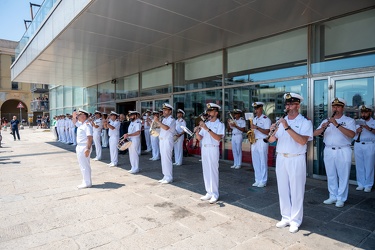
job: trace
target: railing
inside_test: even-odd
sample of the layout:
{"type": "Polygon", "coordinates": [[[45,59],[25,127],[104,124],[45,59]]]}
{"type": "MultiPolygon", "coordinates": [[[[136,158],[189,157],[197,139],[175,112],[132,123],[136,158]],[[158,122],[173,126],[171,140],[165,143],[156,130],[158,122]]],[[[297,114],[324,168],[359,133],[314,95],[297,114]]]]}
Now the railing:
{"type": "Polygon", "coordinates": [[[31,111],[36,112],[45,112],[49,110],[49,101],[43,100],[34,100],[33,102],[32,100],[30,107],[31,107],[31,111]]]}

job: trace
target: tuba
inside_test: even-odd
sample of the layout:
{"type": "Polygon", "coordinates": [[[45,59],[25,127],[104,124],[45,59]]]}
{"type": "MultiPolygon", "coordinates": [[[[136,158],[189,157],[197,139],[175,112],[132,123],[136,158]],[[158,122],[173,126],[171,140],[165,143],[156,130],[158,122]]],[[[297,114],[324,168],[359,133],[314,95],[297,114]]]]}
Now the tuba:
{"type": "Polygon", "coordinates": [[[160,133],[160,129],[154,121],[152,121],[150,128],[150,135],[156,137],[158,137],[160,133]]]}
{"type": "Polygon", "coordinates": [[[251,129],[253,122],[254,115],[253,113],[249,113],[249,123],[250,127],[248,131],[247,132],[247,136],[248,140],[250,143],[251,144],[255,144],[256,140],[255,136],[255,132],[251,129]]]}

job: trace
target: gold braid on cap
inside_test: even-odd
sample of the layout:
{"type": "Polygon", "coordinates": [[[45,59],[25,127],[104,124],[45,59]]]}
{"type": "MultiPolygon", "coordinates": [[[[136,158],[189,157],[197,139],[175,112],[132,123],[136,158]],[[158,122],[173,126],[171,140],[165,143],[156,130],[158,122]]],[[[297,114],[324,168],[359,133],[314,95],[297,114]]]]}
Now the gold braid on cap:
{"type": "Polygon", "coordinates": [[[256,102],[255,101],[252,105],[253,107],[257,107],[258,106],[256,102]]]}
{"type": "Polygon", "coordinates": [[[365,105],[362,105],[360,111],[363,112],[371,111],[371,109],[366,107],[365,105]]]}
{"type": "Polygon", "coordinates": [[[211,104],[209,102],[207,105],[207,108],[211,108],[211,104]]]}
{"type": "Polygon", "coordinates": [[[341,103],[337,97],[333,100],[333,102],[331,103],[336,104],[341,103]]]}
{"type": "Polygon", "coordinates": [[[290,92],[286,92],[288,93],[285,93],[285,97],[286,101],[287,99],[291,99],[292,98],[292,94],[291,96],[290,92]]]}

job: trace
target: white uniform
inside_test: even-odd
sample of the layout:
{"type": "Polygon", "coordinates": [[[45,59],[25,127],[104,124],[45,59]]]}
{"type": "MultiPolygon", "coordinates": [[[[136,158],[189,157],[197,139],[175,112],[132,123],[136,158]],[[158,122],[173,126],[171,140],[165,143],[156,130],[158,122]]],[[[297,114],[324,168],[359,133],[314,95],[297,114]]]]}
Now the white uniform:
{"type": "Polygon", "coordinates": [[[71,142],[73,145],[77,145],[76,131],[75,130],[76,127],[71,118],[70,120],[69,127],[71,142]]]}
{"type": "MultiPolygon", "coordinates": [[[[159,140],[159,136],[149,136],[151,137],[152,153],[152,158],[150,159],[155,160],[159,160],[160,158],[159,140]]],[[[160,134],[160,128],[157,129],[160,134]]]]}
{"type": "MultiPolygon", "coordinates": [[[[208,131],[202,129],[199,133],[203,138],[201,140],[201,151],[202,163],[203,175],[205,186],[206,191],[209,196],[218,199],[219,197],[219,164],[220,152],[219,150],[220,142],[212,138],[208,131]]],[[[206,122],[207,127],[215,133],[224,137],[225,133],[225,127],[223,123],[218,119],[214,122],[210,121],[206,122]]]]}
{"type": "MultiPolygon", "coordinates": [[[[232,150],[234,161],[234,166],[236,166],[240,167],[242,164],[242,148],[243,132],[240,130],[234,127],[230,126],[230,127],[232,130],[232,137],[231,142],[232,146],[232,150]]],[[[236,120],[235,121],[238,127],[243,128],[247,127],[246,126],[246,124],[245,120],[241,117],[240,119],[236,120]]]]}
{"type": "Polygon", "coordinates": [[[160,144],[159,142],[160,148],[161,160],[162,168],[162,172],[164,176],[163,179],[164,180],[168,182],[172,182],[173,180],[173,175],[172,154],[173,147],[174,145],[173,136],[175,133],[176,122],[174,118],[172,116],[168,116],[170,117],[167,117],[162,120],[162,124],[163,124],[169,127],[169,129],[165,130],[161,128],[159,138],[160,144]]]}
{"type": "Polygon", "coordinates": [[[117,146],[119,141],[119,136],[120,122],[117,120],[113,121],[111,120],[110,119],[109,124],[115,128],[113,129],[109,129],[108,133],[109,135],[109,144],[110,152],[111,164],[117,166],[118,162],[118,150],[117,146]]]}
{"type": "Polygon", "coordinates": [[[58,141],[62,142],[61,126],[61,118],[58,118],[55,125],[56,127],[58,137],[58,141]]]}
{"type": "Polygon", "coordinates": [[[108,147],[109,143],[109,129],[104,129],[103,127],[101,135],[102,139],[102,147],[104,148],[108,147]]]}
{"type": "MultiPolygon", "coordinates": [[[[141,155],[141,142],[138,146],[138,150],[137,148],[138,155],[141,155]]],[[[137,121],[141,124],[142,124],[142,120],[140,119],[135,120],[137,121]]]]}
{"type": "Polygon", "coordinates": [[[68,143],[66,144],[70,143],[71,140],[70,135],[70,130],[69,119],[67,116],[64,120],[65,134],[65,143],[68,143]]]}
{"type": "Polygon", "coordinates": [[[59,120],[59,134],[61,137],[60,141],[64,143],[66,142],[65,127],[65,119],[63,118],[59,120]]]}
{"type": "Polygon", "coordinates": [[[183,155],[183,150],[184,136],[184,132],[181,126],[185,126],[186,128],[186,122],[183,118],[179,118],[181,119],[176,120],[176,134],[182,134],[177,140],[174,144],[174,149],[175,165],[182,165],[183,155]]]}
{"type": "Polygon", "coordinates": [[[83,181],[82,184],[86,186],[91,186],[92,183],[91,178],[90,155],[91,153],[91,147],[90,149],[90,153],[88,157],[85,156],[85,151],[87,147],[87,137],[93,135],[93,130],[91,125],[87,122],[82,123],[78,122],[76,123],[77,129],[77,140],[76,153],[81,172],[83,177],[83,181]]]}
{"type": "Polygon", "coordinates": [[[101,135],[103,127],[103,123],[101,118],[94,120],[94,124],[99,127],[97,129],[94,125],[93,128],[93,140],[95,147],[96,151],[96,155],[95,159],[100,160],[101,160],[102,156],[102,152],[101,135]]]}
{"type": "MultiPolygon", "coordinates": [[[[131,170],[134,174],[135,173],[139,172],[139,158],[138,149],[139,145],[141,142],[140,138],[140,134],[136,136],[130,136],[128,137],[129,139],[132,143],[128,149],[129,151],[129,157],[131,166],[131,170]]],[[[137,120],[131,122],[128,128],[128,134],[132,134],[138,131],[141,131],[142,124],[137,120]]]]}
{"type": "MultiPolygon", "coordinates": [[[[256,142],[251,145],[252,165],[253,165],[255,177],[255,183],[266,184],[268,179],[268,144],[262,140],[268,136],[262,133],[258,130],[254,128],[254,131],[256,142]]],[[[253,124],[257,126],[262,129],[270,129],[271,124],[271,120],[265,115],[261,115],[260,117],[255,117],[253,120],[253,124]]]]}
{"type": "MultiPolygon", "coordinates": [[[[275,135],[278,139],[276,149],[277,153],[276,166],[277,181],[280,205],[280,210],[282,217],[282,221],[287,222],[291,225],[299,227],[301,225],[303,217],[303,205],[306,177],[306,156],[307,144],[303,145],[297,143],[284,128],[281,123],[275,135]]],[[[312,123],[300,114],[292,120],[290,120],[286,117],[284,118],[292,129],[298,134],[309,137],[310,142],[313,138],[313,128],[312,123]]]]}
{"type": "MultiPolygon", "coordinates": [[[[356,165],[356,171],[357,183],[358,187],[369,188],[371,189],[374,183],[374,175],[375,153],[375,136],[374,131],[370,131],[364,128],[363,127],[360,138],[360,142],[354,144],[354,149],[356,165]]],[[[364,123],[371,128],[375,129],[375,120],[371,117],[370,120],[366,122],[363,119],[363,123],[364,123]]],[[[358,137],[358,133],[355,138],[356,140],[358,137]]]]}
{"type": "MultiPolygon", "coordinates": [[[[351,159],[352,151],[350,147],[352,138],[346,136],[341,132],[334,125],[330,124],[325,131],[324,136],[325,149],[324,150],[324,161],[327,177],[328,189],[330,196],[329,198],[339,201],[345,202],[347,199],[349,188],[349,178],[351,166],[351,159]]],[[[355,132],[355,120],[344,115],[340,119],[336,119],[337,123],[345,128],[355,132]]],[[[327,122],[327,119],[322,122],[318,128],[319,129],[321,128],[322,124],[327,122]]]]}
{"type": "Polygon", "coordinates": [[[148,152],[150,152],[152,149],[150,134],[150,127],[151,123],[149,122],[148,121],[149,116],[148,115],[144,115],[146,116],[143,116],[144,123],[143,128],[144,126],[144,132],[147,149],[145,150],[148,152]]]}

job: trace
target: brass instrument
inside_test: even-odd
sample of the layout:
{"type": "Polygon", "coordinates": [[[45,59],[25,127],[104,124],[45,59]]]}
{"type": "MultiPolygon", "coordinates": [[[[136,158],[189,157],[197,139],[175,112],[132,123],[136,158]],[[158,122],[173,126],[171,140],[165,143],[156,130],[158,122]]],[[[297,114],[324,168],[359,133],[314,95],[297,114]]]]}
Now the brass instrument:
{"type": "Polygon", "coordinates": [[[248,141],[251,143],[249,144],[254,144],[256,142],[255,133],[252,129],[251,127],[252,127],[254,115],[253,113],[249,113],[249,122],[250,126],[248,132],[247,130],[247,135],[248,141]]]}
{"type": "Polygon", "coordinates": [[[231,119],[228,119],[229,124],[232,126],[236,126],[237,125],[235,120],[232,115],[231,112],[228,112],[228,114],[230,118],[231,119]]]}
{"type": "MultiPolygon", "coordinates": [[[[363,120],[358,120],[357,119],[356,124],[360,126],[360,128],[364,129],[363,128],[363,125],[366,125],[366,122],[361,121],[363,120]]],[[[360,139],[362,131],[358,133],[358,136],[356,140],[354,141],[358,143],[360,142],[360,139]]]]}
{"type": "Polygon", "coordinates": [[[153,121],[155,120],[153,120],[150,127],[150,134],[151,136],[158,137],[160,133],[160,127],[153,121]]]}
{"type": "MultiPolygon", "coordinates": [[[[271,136],[272,137],[275,133],[276,131],[279,126],[280,122],[280,119],[276,122],[275,127],[274,129],[270,131],[269,135],[265,138],[262,140],[266,143],[268,143],[271,136]]],[[[288,110],[284,110],[284,114],[283,114],[282,118],[285,118],[288,114],[288,110]]]]}
{"type": "MultiPolygon", "coordinates": [[[[324,134],[329,125],[328,123],[327,125],[323,130],[321,134],[320,133],[319,137],[324,137],[324,134]]],[[[334,111],[331,117],[332,118],[336,115],[336,111],[334,111]]],[[[329,123],[329,120],[328,121],[329,123]]]]}

